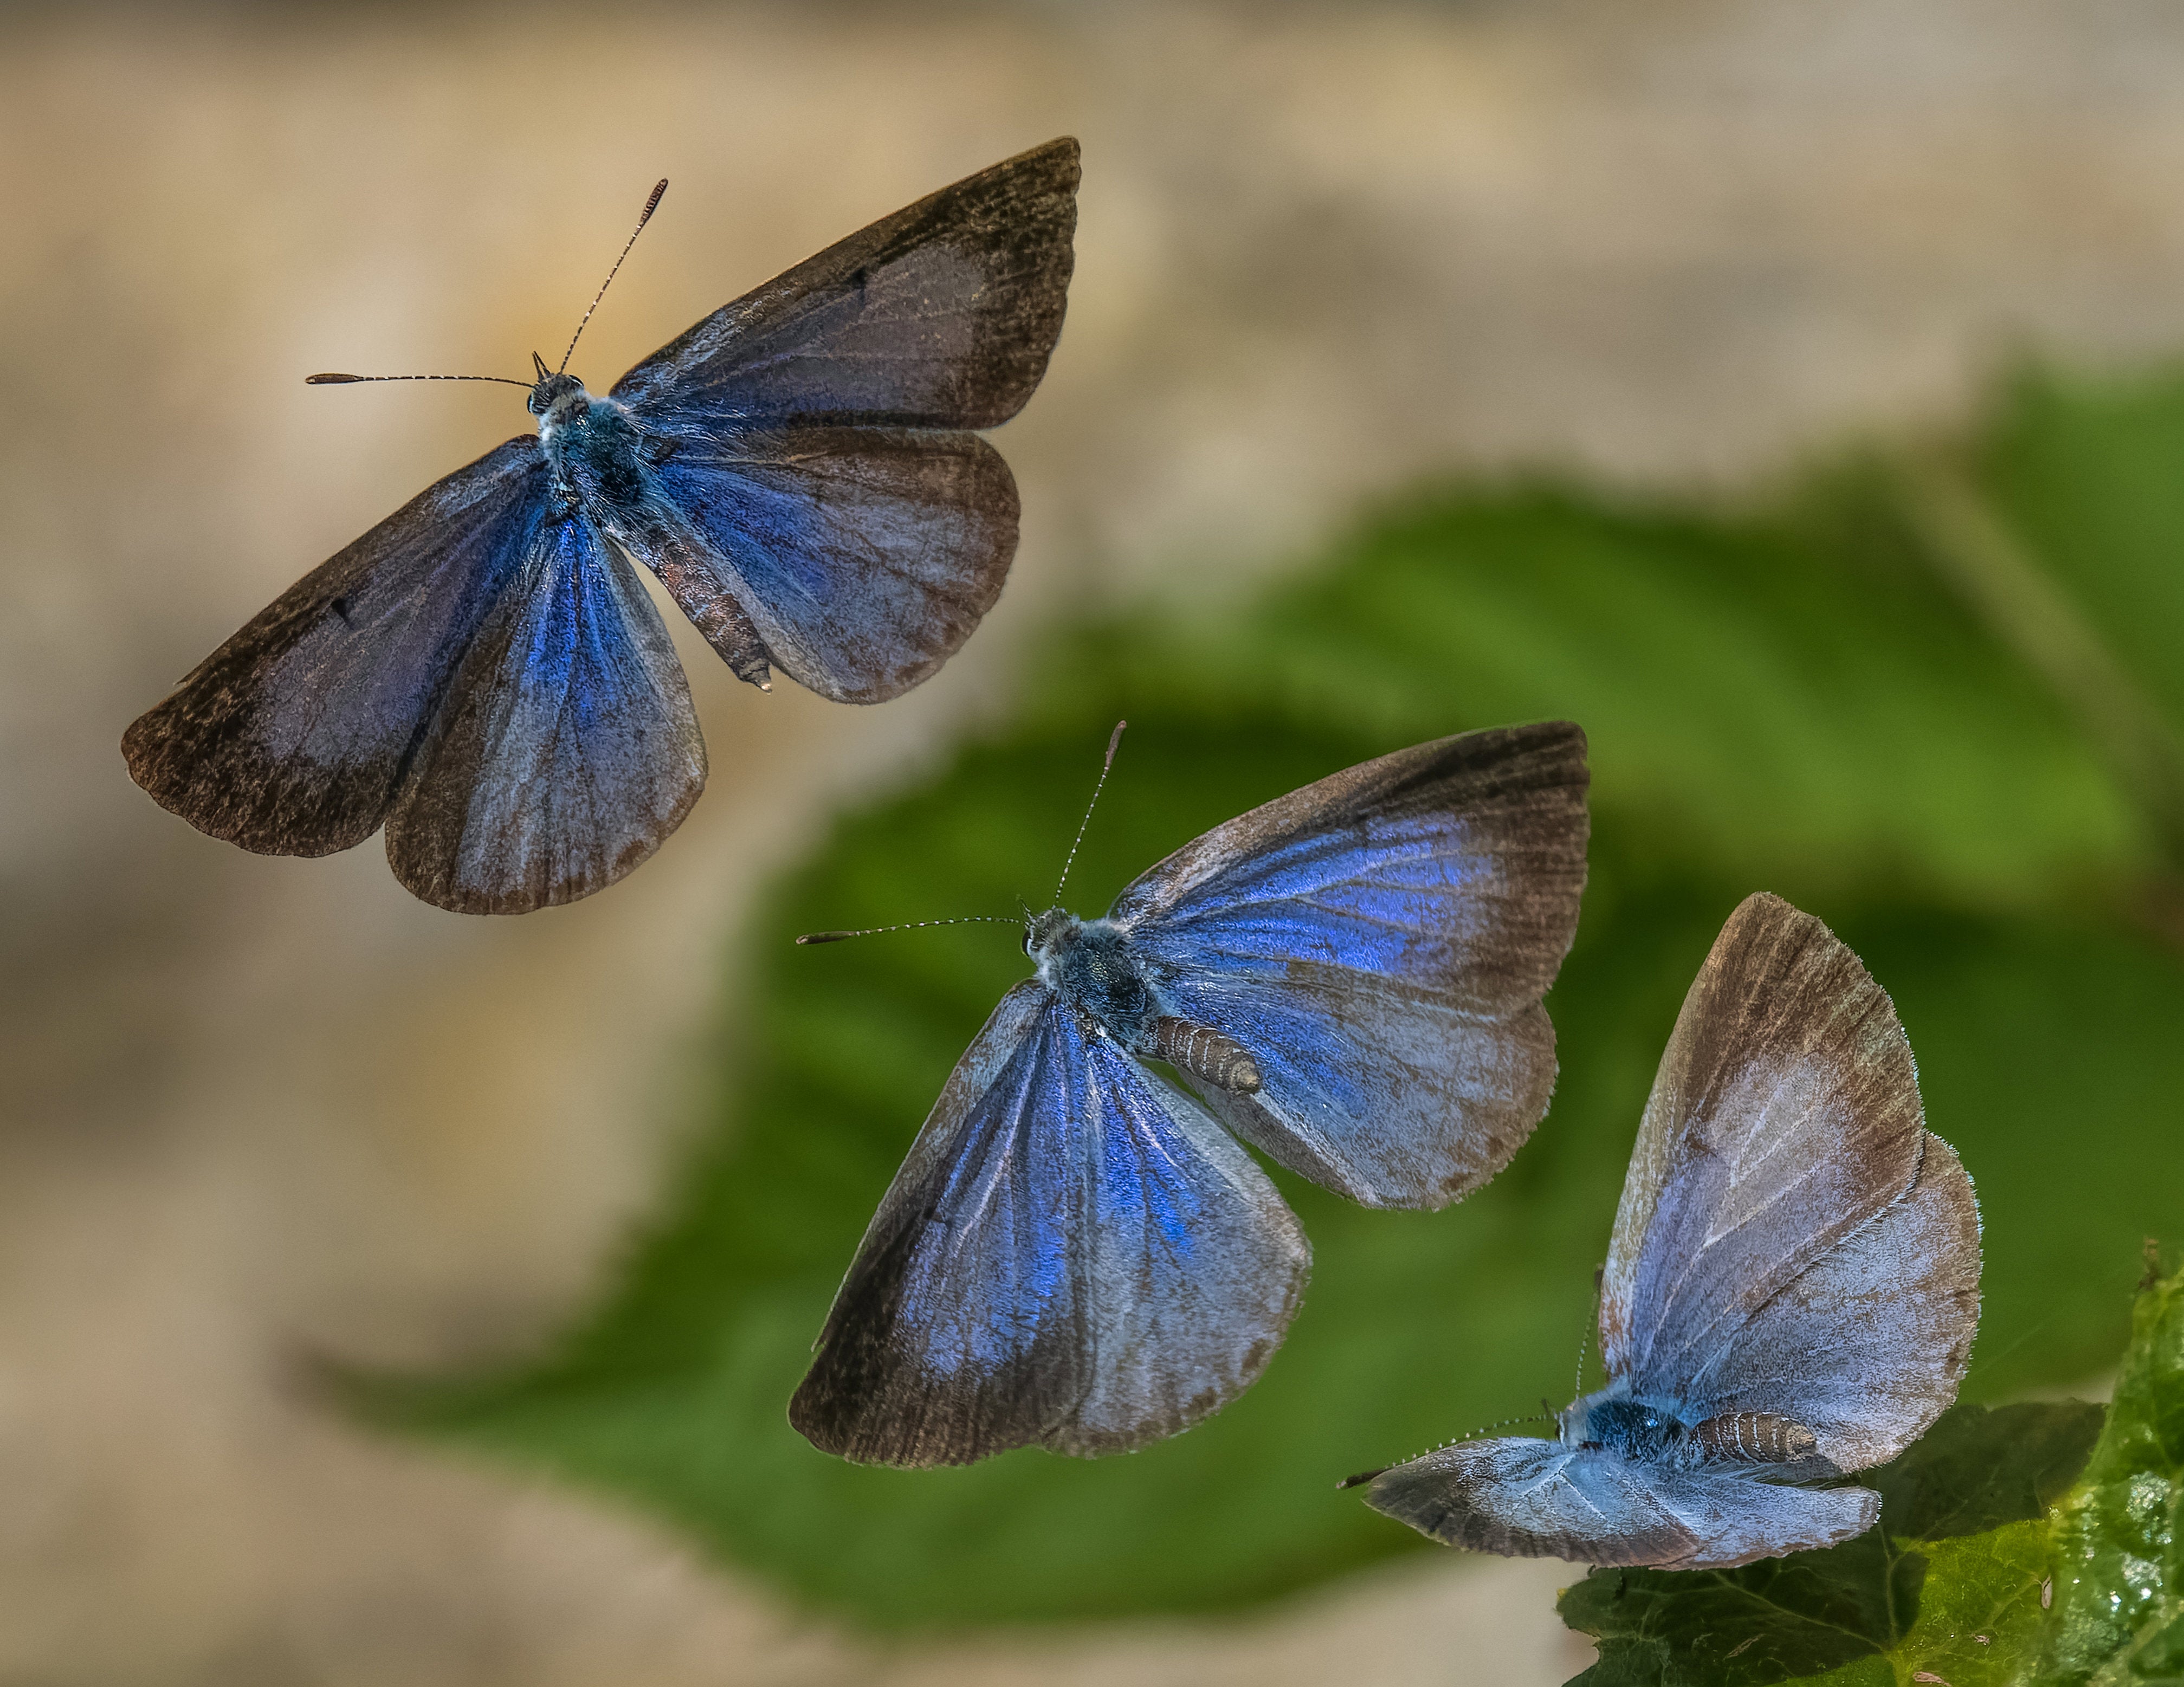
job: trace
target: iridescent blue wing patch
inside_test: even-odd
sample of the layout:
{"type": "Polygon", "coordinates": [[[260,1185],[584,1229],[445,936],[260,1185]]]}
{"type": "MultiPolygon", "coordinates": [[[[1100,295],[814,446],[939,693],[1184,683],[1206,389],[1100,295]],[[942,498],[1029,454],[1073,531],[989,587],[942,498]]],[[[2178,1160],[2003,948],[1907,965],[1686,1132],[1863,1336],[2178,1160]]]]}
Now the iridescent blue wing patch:
{"type": "Polygon", "coordinates": [[[207,833],[259,853],[318,856],[353,847],[382,826],[471,639],[524,563],[544,487],[545,465],[538,439],[522,436],[443,479],[292,587],[186,677],[174,693],[131,726],[122,744],[132,777],[160,804],[207,833]]]}
{"type": "Polygon", "coordinates": [[[1296,1222],[1258,1166],[1186,1097],[1165,1088],[1044,986],[1030,980],[1009,993],[960,1063],[873,1219],[828,1315],[814,1364],[790,1403],[791,1423],[817,1446],[855,1461],[903,1466],[956,1465],[1027,1444],[1082,1456],[1124,1450],[1182,1430],[1249,1387],[1279,1344],[1301,1295],[1309,1252],[1296,1222]]]}
{"type": "Polygon", "coordinates": [[[1164,993],[1168,1011],[1222,1032],[1252,1055],[1262,1083],[1248,1094],[1191,1080],[1195,1089],[1231,1129],[1290,1168],[1369,1205],[1440,1207],[1482,1184],[1508,1161],[1544,1112],[1555,1077],[1553,1030],[1541,1002],[1575,933],[1587,839],[1585,738],[1574,724],[1557,722],[1466,734],[1396,753],[1324,779],[1216,828],[1140,877],[1109,911],[1164,993]]]}
{"type": "Polygon", "coordinates": [[[1772,896],[1757,895],[1733,913],[1686,998],[1647,1105],[1621,1200],[1602,1285],[1601,1332],[1607,1385],[1563,1412],[1559,1440],[1462,1443],[1377,1476],[1369,1502],[1452,1544],[1599,1563],[1720,1567],[1837,1542],[1872,1525],[1879,1498],[1863,1489],[1791,1486],[1866,1469],[1901,1452],[1954,1400],[1977,1324],[1979,1218],[1969,1178],[1949,1144],[1925,1130],[1909,1045],[1885,992],[1822,923],[1772,896]]]}
{"type": "Polygon", "coordinates": [[[705,782],[705,756],[683,673],[658,614],[633,571],[579,515],[535,525],[522,571],[473,641],[387,827],[389,860],[402,883],[420,898],[459,912],[517,913],[575,900],[617,880],[652,854],[694,805],[705,782]]]}
{"type": "Polygon", "coordinates": [[[744,430],[719,444],[678,443],[659,467],[660,489],[699,542],[680,547],[682,565],[638,548],[701,627],[707,605],[725,593],[744,606],[772,662],[806,688],[841,703],[874,703],[896,696],[932,675],[968,637],[999,596],[1016,546],[1018,509],[1014,482],[1001,456],[975,434],[831,426],[782,426],[744,430]]]}

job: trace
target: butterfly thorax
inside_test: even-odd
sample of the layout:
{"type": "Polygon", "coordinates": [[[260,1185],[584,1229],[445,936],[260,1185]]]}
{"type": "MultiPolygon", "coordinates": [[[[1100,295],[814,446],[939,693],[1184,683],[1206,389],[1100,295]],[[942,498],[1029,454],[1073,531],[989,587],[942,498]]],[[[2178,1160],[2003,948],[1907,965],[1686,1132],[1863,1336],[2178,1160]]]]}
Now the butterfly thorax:
{"type": "Polygon", "coordinates": [[[610,397],[590,395],[577,377],[556,374],[540,381],[532,390],[527,406],[539,419],[540,437],[553,474],[554,487],[564,502],[582,504],[611,532],[623,525],[615,518],[622,512],[633,511],[646,502],[650,479],[640,454],[641,436],[625,407],[610,397]]]}
{"type": "Polygon", "coordinates": [[[749,612],[721,582],[722,559],[671,498],[664,497],[648,450],[648,438],[627,407],[611,397],[589,394],[577,377],[560,374],[545,376],[532,388],[527,405],[540,420],[540,438],[549,465],[553,508],[560,519],[587,518],[628,556],[642,562],[656,575],[738,678],[770,690],[771,656],[749,612]]]}
{"type": "Polygon", "coordinates": [[[1034,918],[1026,927],[1025,949],[1036,960],[1038,979],[1106,1035],[1134,1055],[1165,1061],[1220,1090],[1250,1094],[1262,1088],[1262,1071],[1250,1050],[1223,1032],[1174,1012],[1132,948],[1128,931],[1104,918],[1087,922],[1058,907],[1034,918]]]}
{"type": "Polygon", "coordinates": [[[1098,1022],[1101,1028],[1128,1048],[1140,1044],[1160,1009],[1152,988],[1130,951],[1127,933],[1103,918],[1087,922],[1058,907],[1038,917],[1027,931],[1026,948],[1037,962],[1037,977],[1048,988],[1098,1022]]]}
{"type": "Polygon", "coordinates": [[[1685,1427],[1673,1409],[1613,1392],[1586,1397],[1567,1409],[1562,1416],[1561,1434],[1565,1443],[1611,1451],[1635,1462],[1658,1462],[1671,1457],[1685,1437],[1685,1427]]]}

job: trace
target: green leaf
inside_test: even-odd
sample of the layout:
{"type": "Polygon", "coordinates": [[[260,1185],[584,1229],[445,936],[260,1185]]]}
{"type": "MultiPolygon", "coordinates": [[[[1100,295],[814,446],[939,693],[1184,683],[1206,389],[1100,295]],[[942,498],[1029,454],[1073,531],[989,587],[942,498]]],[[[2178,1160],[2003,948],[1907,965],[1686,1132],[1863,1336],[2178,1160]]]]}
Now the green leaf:
{"type": "Polygon", "coordinates": [[[2133,1334],[2103,1434],[2079,1485],[2059,1508],[2053,1556],[2054,1623],[2042,1684],[2066,1687],[2184,1681],[2184,1271],[2142,1291],[2134,1308],[2133,1334]]]}
{"type": "Polygon", "coordinates": [[[1876,1687],[1935,1678],[1957,1687],[2008,1687],[2022,1680],[2042,1642],[2041,1590],[2049,1563],[2048,1510],[2085,1464],[2103,1423],[2101,1407],[2068,1404],[1954,1407],[1897,1460],[1864,1478],[1884,1498],[1880,1527],[1841,1546],[1724,1571],[1595,1570],[1563,1595],[1559,1606],[1568,1624],[1599,1640],[1600,1662],[1578,1679],[1587,1687],[1759,1687],[1759,1683],[1829,1683],[1830,1687],[1876,1687]]]}

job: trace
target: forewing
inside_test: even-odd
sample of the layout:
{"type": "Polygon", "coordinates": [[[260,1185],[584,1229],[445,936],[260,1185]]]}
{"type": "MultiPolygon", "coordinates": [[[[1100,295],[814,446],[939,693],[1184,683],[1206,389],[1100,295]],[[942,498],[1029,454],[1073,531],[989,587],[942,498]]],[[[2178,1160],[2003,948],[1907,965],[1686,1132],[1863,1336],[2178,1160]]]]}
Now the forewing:
{"type": "Polygon", "coordinates": [[[790,1404],[791,1423],[818,1447],[860,1462],[907,1466],[960,1464],[1032,1443],[1082,1455],[1126,1450],[1182,1430],[1249,1386],[1279,1343],[1300,1294],[1308,1256],[1301,1232],[1262,1172],[1184,1098],[1163,1093],[1104,1037],[1088,1040],[1074,1012],[1034,981],[1010,992],[958,1066],[871,1224],[829,1314],[813,1366],[790,1404]]]}
{"type": "Polygon", "coordinates": [[[704,749],[682,671],[659,617],[633,571],[581,516],[538,523],[521,575],[473,643],[388,824],[388,858],[398,879],[418,897],[459,912],[515,914],[578,899],[619,879],[657,849],[698,799],[706,775],[704,749]]]}
{"type": "Polygon", "coordinates": [[[627,373],[612,391],[655,427],[714,427],[740,422],[826,421],[954,429],[988,429],[1013,416],[1039,383],[1061,328],[1072,267],[1079,148],[1064,137],[969,176],[853,235],[716,312],[627,373]]]}
{"type": "Polygon", "coordinates": [[[320,855],[351,847],[380,827],[471,639],[522,565],[543,490],[543,459],[535,437],[519,437],[443,480],[296,583],[193,671],[170,697],[131,725],[122,746],[132,777],[155,800],[205,832],[259,853],[320,855]]]}
{"type": "Polygon", "coordinates": [[[1555,1076],[1553,1031],[1540,1002],[1574,936],[1588,833],[1585,736],[1574,724],[1555,722],[1466,734],[1399,752],[1323,779],[1215,829],[1162,862],[1126,889],[1111,913],[1150,966],[1173,1011],[1222,1030],[1250,1050],[1263,1076],[1256,1094],[1234,1095],[1194,1085],[1228,1126],[1291,1168],[1369,1205],[1440,1206],[1479,1186],[1504,1165],[1543,1114],[1555,1076]]]}
{"type": "Polygon", "coordinates": [[[1953,1148],[1928,1132],[1912,1191],[1853,1230],[1781,1289],[1696,1367],[1685,1392],[1696,1417],[1752,1411],[1786,1416],[1815,1432],[1819,1455],[1841,1471],[1858,1470],[1886,1462],[1906,1448],[1954,1400],[1978,1322],[1980,1258],[1979,1217],[1970,1182],[1953,1148]]]}
{"type": "Polygon", "coordinates": [[[1511,1439],[1458,1443],[1379,1474],[1367,1489],[1367,1503],[1447,1545],[1514,1556],[1550,1556],[1596,1565],[1665,1567],[1724,1567],[1837,1543],[1869,1528],[1879,1515],[1880,1496],[1861,1488],[1818,1489],[1772,1484],[1746,1473],[1682,1470],[1631,1463],[1610,1452],[1572,1449],[1557,1441],[1511,1439]]]}
{"type": "Polygon", "coordinates": [[[659,571],[696,619],[711,593],[732,593],[757,628],[771,660],[802,685],[836,701],[873,704],[898,695],[931,675],[967,640],[999,596],[1016,548],[1018,509],[1015,483],[1001,456],[972,433],[800,426],[741,430],[721,440],[678,442],[657,469],[660,490],[698,543],[679,548],[699,571],[697,599],[671,567],[659,571]]]}
{"type": "Polygon", "coordinates": [[[1685,999],[1641,1121],[1611,1242],[1600,1307],[1603,1356],[1611,1376],[1629,1378],[1638,1395],[1680,1400],[1697,1369],[1806,1269],[1912,1189],[1925,1136],[1911,1052],[1889,999],[1852,953],[1819,921],[1763,893],[1749,898],[1732,914],[1685,999]]]}

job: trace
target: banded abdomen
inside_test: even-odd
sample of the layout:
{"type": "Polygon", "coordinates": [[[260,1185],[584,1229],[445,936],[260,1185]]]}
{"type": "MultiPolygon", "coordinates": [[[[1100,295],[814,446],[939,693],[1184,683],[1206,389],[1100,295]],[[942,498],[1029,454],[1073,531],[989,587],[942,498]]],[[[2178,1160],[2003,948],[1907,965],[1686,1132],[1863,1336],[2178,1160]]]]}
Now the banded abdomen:
{"type": "Polygon", "coordinates": [[[1818,1439],[1812,1429],[1790,1418],[1770,1413],[1739,1412],[1720,1415],[1703,1421],[1686,1431],[1685,1443],[1705,1461],[1756,1463],[1791,1463],[1814,1455],[1818,1439]]]}
{"type": "Polygon", "coordinates": [[[1210,1027],[1176,1016],[1160,1016],[1152,1022],[1150,1053],[1217,1088],[1235,1093],[1254,1093],[1262,1087],[1262,1075],[1251,1054],[1231,1038],[1210,1027]]]}

